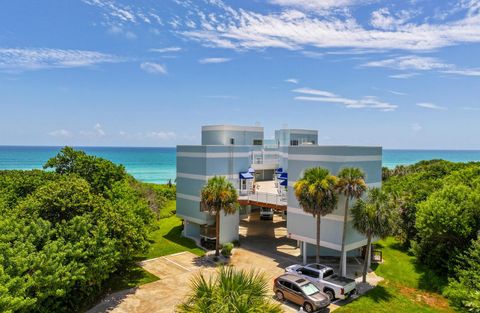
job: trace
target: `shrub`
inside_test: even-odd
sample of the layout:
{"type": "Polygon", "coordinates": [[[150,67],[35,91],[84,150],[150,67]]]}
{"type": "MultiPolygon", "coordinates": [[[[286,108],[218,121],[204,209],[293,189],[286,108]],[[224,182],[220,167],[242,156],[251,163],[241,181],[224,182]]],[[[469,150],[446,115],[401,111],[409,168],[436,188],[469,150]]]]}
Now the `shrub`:
{"type": "Polygon", "coordinates": [[[234,246],[232,243],[227,243],[222,246],[221,254],[225,257],[230,257],[232,253],[231,253],[234,246]]]}
{"type": "Polygon", "coordinates": [[[458,258],[458,263],[456,270],[458,277],[450,280],[449,287],[446,289],[445,294],[449,299],[454,307],[458,309],[462,312],[480,313],[480,235],[477,240],[473,242],[473,243],[469,250],[458,258]]]}

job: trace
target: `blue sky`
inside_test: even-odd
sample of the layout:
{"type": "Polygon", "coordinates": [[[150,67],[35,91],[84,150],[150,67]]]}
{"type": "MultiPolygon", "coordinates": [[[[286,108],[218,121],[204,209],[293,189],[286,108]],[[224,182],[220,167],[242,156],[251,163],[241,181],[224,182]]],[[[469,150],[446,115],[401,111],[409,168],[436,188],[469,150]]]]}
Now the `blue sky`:
{"type": "Polygon", "coordinates": [[[358,0],[266,0],[262,1],[190,0],[97,0],[45,1],[17,0],[1,2],[0,10],[0,145],[170,146],[199,143],[201,124],[233,124],[252,125],[258,122],[265,127],[267,137],[272,137],[274,129],[282,127],[319,129],[320,144],[382,145],[386,148],[453,149],[480,149],[480,0],[447,1],[427,0],[393,1],[358,0]]]}

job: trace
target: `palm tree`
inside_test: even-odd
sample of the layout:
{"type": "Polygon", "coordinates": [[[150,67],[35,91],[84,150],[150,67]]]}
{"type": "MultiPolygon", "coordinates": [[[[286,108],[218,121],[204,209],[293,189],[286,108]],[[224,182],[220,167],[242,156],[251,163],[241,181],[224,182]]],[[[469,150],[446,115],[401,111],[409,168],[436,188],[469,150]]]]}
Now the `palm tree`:
{"type": "Polygon", "coordinates": [[[365,255],[363,271],[363,282],[366,283],[366,276],[371,253],[371,243],[373,237],[379,237],[381,238],[387,236],[390,232],[391,216],[386,195],[378,188],[373,188],[368,191],[367,199],[363,200],[361,199],[357,201],[351,210],[351,212],[353,219],[353,225],[356,230],[367,237],[367,247],[365,255]]]}
{"type": "Polygon", "coordinates": [[[278,313],[283,312],[279,304],[275,304],[270,301],[268,296],[269,286],[265,275],[261,273],[253,271],[236,270],[234,267],[222,267],[213,278],[208,279],[201,273],[197,274],[192,280],[191,285],[191,293],[184,303],[180,304],[177,308],[177,312],[182,313],[233,313],[237,312],[254,313],[278,313]]]}
{"type": "Polygon", "coordinates": [[[320,253],[320,231],[321,217],[331,213],[337,206],[337,201],[338,197],[335,188],[337,182],[337,178],[330,174],[329,170],[319,167],[311,168],[306,170],[302,178],[295,183],[294,188],[296,197],[300,205],[305,212],[312,214],[315,219],[316,217],[316,262],[319,263],[320,253]]]}
{"type": "Polygon", "coordinates": [[[218,176],[214,176],[213,178],[209,179],[207,183],[201,191],[201,207],[203,211],[208,211],[210,214],[215,216],[216,230],[216,250],[215,255],[219,257],[220,237],[220,213],[223,209],[224,215],[233,214],[238,210],[238,197],[237,192],[233,184],[224,177],[218,176]]]}
{"type": "Polygon", "coordinates": [[[367,186],[365,182],[365,173],[358,168],[343,168],[338,175],[337,191],[345,196],[344,220],[343,225],[342,243],[341,247],[340,270],[342,276],[346,276],[346,258],[345,245],[346,241],[347,221],[349,208],[349,204],[350,200],[357,199],[361,198],[364,193],[367,189],[367,186]]]}

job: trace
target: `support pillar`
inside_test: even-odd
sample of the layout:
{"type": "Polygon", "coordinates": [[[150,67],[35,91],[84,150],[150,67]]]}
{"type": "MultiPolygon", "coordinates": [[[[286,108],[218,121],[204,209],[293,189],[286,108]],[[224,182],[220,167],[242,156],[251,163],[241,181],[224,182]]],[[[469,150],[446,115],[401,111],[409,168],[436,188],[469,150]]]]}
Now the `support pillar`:
{"type": "Polygon", "coordinates": [[[341,258],[341,263],[342,261],[341,268],[342,268],[341,272],[341,276],[346,276],[347,262],[347,251],[344,251],[341,258]]]}
{"type": "Polygon", "coordinates": [[[304,265],[307,264],[307,242],[305,241],[303,241],[302,249],[303,263],[304,265]]]}

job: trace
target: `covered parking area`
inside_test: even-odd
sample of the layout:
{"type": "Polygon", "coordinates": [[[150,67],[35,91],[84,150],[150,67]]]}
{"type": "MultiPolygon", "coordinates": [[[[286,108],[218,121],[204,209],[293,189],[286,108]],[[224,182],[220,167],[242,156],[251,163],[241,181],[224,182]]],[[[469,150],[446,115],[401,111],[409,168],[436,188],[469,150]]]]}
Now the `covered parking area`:
{"type": "Polygon", "coordinates": [[[291,259],[292,263],[301,261],[300,254],[300,247],[297,240],[290,239],[288,236],[286,221],[287,216],[284,214],[284,210],[274,209],[273,220],[264,220],[260,219],[260,207],[256,206],[252,206],[249,214],[242,215],[239,225],[239,240],[242,248],[258,252],[272,256],[280,256],[291,259]]]}

